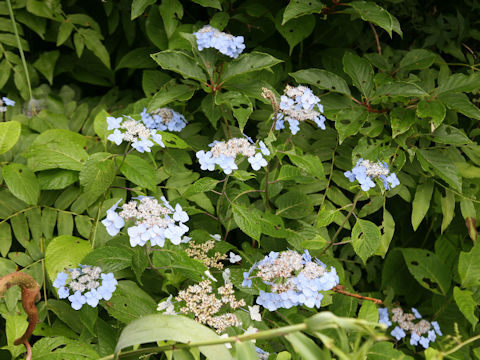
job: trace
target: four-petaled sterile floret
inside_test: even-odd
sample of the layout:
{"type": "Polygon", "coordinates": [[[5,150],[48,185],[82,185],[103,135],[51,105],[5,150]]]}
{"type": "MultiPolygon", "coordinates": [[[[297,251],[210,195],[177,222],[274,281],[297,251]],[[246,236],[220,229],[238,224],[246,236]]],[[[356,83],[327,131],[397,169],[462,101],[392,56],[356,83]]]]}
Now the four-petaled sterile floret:
{"type": "Polygon", "coordinates": [[[15,101],[12,100],[6,97],[2,97],[0,101],[0,112],[6,112],[8,106],[12,106],[12,108],[15,104],[15,101]]]}
{"type": "Polygon", "coordinates": [[[144,108],[141,114],[141,119],[142,121],[148,129],[163,131],[167,130],[173,132],[173,131],[178,132],[182,130],[187,124],[185,117],[181,114],[169,108],[160,108],[150,112],[147,112],[146,108],[144,108]]]}
{"type": "Polygon", "coordinates": [[[352,171],[347,171],[343,174],[352,182],[356,179],[360,183],[362,191],[367,191],[375,186],[374,179],[379,178],[383,181],[384,186],[386,190],[393,188],[400,184],[400,183],[395,173],[391,173],[386,162],[378,162],[376,163],[360,158],[352,171]]]}
{"type": "Polygon", "coordinates": [[[201,51],[206,48],[215,48],[221,53],[228,56],[233,58],[237,58],[242,52],[245,48],[243,36],[235,36],[219,31],[208,24],[193,34],[196,36],[198,50],[201,51]]]}

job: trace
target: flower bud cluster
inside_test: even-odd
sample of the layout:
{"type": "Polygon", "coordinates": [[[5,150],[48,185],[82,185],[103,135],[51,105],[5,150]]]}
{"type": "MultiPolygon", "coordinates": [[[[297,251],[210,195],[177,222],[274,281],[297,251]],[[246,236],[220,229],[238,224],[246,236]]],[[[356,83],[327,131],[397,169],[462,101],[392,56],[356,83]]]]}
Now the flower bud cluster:
{"type": "Polygon", "coordinates": [[[246,156],[253,170],[257,170],[267,165],[267,161],[263,158],[262,154],[266,156],[270,155],[270,152],[262,140],[259,144],[260,152],[256,152],[257,150],[256,146],[248,141],[246,138],[234,138],[227,141],[215,141],[209,145],[212,149],[206,152],[202,150],[197,152],[196,155],[199,160],[202,170],[215,171],[215,165],[219,165],[221,167],[225,174],[231,174],[233,170],[239,169],[235,162],[237,155],[246,156]]]}
{"type": "Polygon", "coordinates": [[[352,183],[356,178],[361,185],[362,190],[367,191],[375,186],[375,182],[373,181],[375,178],[379,178],[383,181],[385,189],[388,190],[395,187],[400,184],[400,183],[395,173],[391,173],[386,162],[380,162],[375,163],[368,160],[364,160],[360,158],[354,168],[350,171],[346,171],[344,174],[352,183]]]}
{"type": "Polygon", "coordinates": [[[0,112],[6,112],[8,106],[14,106],[16,102],[6,97],[2,97],[0,101],[0,112]]]}
{"type": "Polygon", "coordinates": [[[289,250],[280,253],[276,252],[272,252],[259,262],[253,265],[249,271],[243,273],[244,279],[242,286],[252,287],[252,277],[258,277],[269,287],[270,292],[260,290],[259,295],[256,302],[271,311],[281,308],[289,308],[299,305],[305,305],[311,308],[315,306],[319,309],[323,295],[320,291],[327,291],[339,284],[339,278],[333,266],[328,273],[326,265],[321,262],[317,259],[313,261],[307,250],[301,255],[295,251],[289,250]],[[250,276],[255,269],[257,272],[255,276],[250,276]]]}
{"type": "Polygon", "coordinates": [[[198,322],[215,328],[218,333],[224,332],[228,327],[235,326],[241,326],[241,322],[236,315],[230,312],[223,312],[225,307],[229,307],[234,310],[246,305],[243,299],[237,300],[234,294],[233,285],[228,283],[221,287],[219,287],[215,293],[211,285],[211,281],[207,279],[197,284],[189,286],[186,290],[181,290],[176,298],[177,301],[185,302],[185,306],[179,310],[185,314],[193,314],[198,322]],[[222,315],[218,313],[222,311],[222,315]]]}
{"type": "Polygon", "coordinates": [[[201,51],[206,48],[215,48],[221,53],[228,56],[233,58],[237,58],[242,52],[245,48],[243,36],[233,36],[220,31],[216,29],[209,25],[207,25],[202,28],[193,34],[196,36],[198,50],[201,51]]]}
{"type": "Polygon", "coordinates": [[[161,199],[164,204],[160,204],[154,197],[141,196],[123,204],[122,209],[118,214],[116,210],[119,202],[113,205],[107,212],[107,216],[102,222],[111,236],[115,236],[124,225],[126,220],[133,219],[135,222],[135,226],[129,227],[127,231],[130,239],[130,243],[132,247],[139,245],[144,246],[149,239],[152,246],[156,245],[163,247],[166,239],[170,240],[172,244],[177,245],[182,242],[182,237],[189,229],[184,223],[189,220],[189,216],[182,208],[180,204],[177,204],[174,209],[162,195],[161,199]]]}
{"type": "Polygon", "coordinates": [[[133,148],[141,153],[145,152],[150,152],[155,143],[165,148],[161,134],[157,133],[157,129],[149,129],[142,121],[138,121],[130,117],[125,115],[122,117],[107,117],[107,130],[115,130],[112,134],[108,135],[107,139],[113,142],[117,145],[119,145],[124,141],[131,142],[133,148]]]}
{"type": "Polygon", "coordinates": [[[311,89],[305,86],[300,86],[294,87],[287,85],[285,89],[284,93],[281,97],[280,108],[276,118],[275,129],[280,130],[285,128],[285,121],[288,122],[290,131],[294,136],[299,130],[299,122],[308,120],[313,121],[322,129],[325,130],[325,118],[323,115],[323,107],[320,103],[320,99],[314,95],[311,89]]]}
{"type": "Polygon", "coordinates": [[[148,113],[145,107],[141,114],[141,119],[147,128],[156,130],[165,131],[165,130],[172,131],[180,131],[186,126],[187,122],[183,115],[169,108],[160,108],[148,113]]]}
{"type": "Polygon", "coordinates": [[[400,340],[405,337],[408,332],[410,333],[410,344],[415,346],[419,344],[423,346],[426,350],[429,346],[430,342],[435,342],[437,335],[442,336],[439,324],[435,321],[431,322],[424,320],[419,312],[414,308],[412,308],[412,313],[405,313],[399,306],[391,310],[392,314],[391,321],[389,318],[389,313],[387,308],[378,308],[379,318],[379,322],[390,328],[395,322],[396,324],[395,328],[389,333],[398,340],[400,340]]]}
{"type": "Polygon", "coordinates": [[[85,303],[93,307],[97,306],[100,300],[110,300],[114,291],[116,290],[117,282],[112,273],[102,273],[102,269],[96,266],[83,265],[79,265],[79,268],[69,269],[65,272],[59,272],[53,284],[54,287],[58,289],[58,295],[60,299],[68,298],[71,303],[71,307],[76,310],[80,310],[85,303]]]}
{"type": "Polygon", "coordinates": [[[196,259],[203,263],[206,267],[211,268],[223,269],[224,265],[220,261],[227,259],[227,255],[216,252],[211,256],[208,255],[208,252],[214,248],[215,244],[215,240],[209,240],[203,243],[198,244],[193,241],[189,242],[189,248],[186,249],[186,252],[189,257],[196,259]]]}

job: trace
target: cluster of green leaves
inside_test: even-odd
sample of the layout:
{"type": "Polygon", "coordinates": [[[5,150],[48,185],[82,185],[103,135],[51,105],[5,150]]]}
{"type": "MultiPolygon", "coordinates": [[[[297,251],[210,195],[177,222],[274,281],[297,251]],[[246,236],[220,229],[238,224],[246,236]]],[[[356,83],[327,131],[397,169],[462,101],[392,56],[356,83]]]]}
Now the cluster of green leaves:
{"type": "MultiPolygon", "coordinates": [[[[188,319],[155,314],[157,302],[202,279],[206,267],[183,251],[188,245],[166,245],[164,249],[131,248],[125,231],[111,238],[100,221],[115,202],[139,195],[166,196],[172,204],[180,203],[189,215],[190,238],[204,243],[212,233],[223,234],[213,251],[241,253],[242,263],[229,266],[237,294],[253,305],[255,292],[241,286],[243,272],[269,252],[290,249],[309,252],[337,270],[342,285],[351,292],[382,299],[385,305],[416,306],[425,317],[439,321],[444,334],[424,353],[406,343],[394,344],[374,329],[378,318],[376,304],[335,293],[327,294],[321,305],[330,311],[322,313],[306,308],[263,312],[264,321],[252,324],[261,330],[256,345],[282,359],[397,359],[428,358],[480,359],[478,317],[480,298],[480,254],[476,226],[480,211],[480,163],[478,91],[480,84],[475,46],[480,37],[476,29],[475,2],[465,1],[446,9],[432,1],[403,0],[342,2],[310,0],[266,1],[203,0],[63,1],[11,0],[18,36],[10,16],[9,3],[0,4],[0,89],[17,102],[0,123],[0,276],[21,268],[41,284],[40,321],[34,333],[33,357],[70,359],[113,358],[113,353],[135,345],[159,342],[159,348],[132,350],[131,356],[162,350],[158,358],[219,358],[256,359],[252,342],[238,342],[230,353],[214,332],[188,319]],[[151,154],[141,154],[108,141],[106,116],[134,115],[166,106],[184,114],[190,124],[178,134],[162,133],[166,148],[153,147],[151,154]],[[113,271],[120,284],[110,301],[75,312],[66,301],[58,300],[52,282],[58,272],[82,263],[101,266],[105,273],[113,271]],[[201,171],[194,153],[212,142],[244,134],[265,142],[271,151],[266,169],[248,172],[245,160],[232,175],[201,171]],[[321,99],[327,119],[325,132],[305,122],[297,135],[273,130],[272,104],[261,95],[265,87],[279,100],[286,84],[309,85],[321,99]],[[380,184],[366,193],[343,175],[361,158],[386,161],[400,180],[400,185],[386,192],[380,184]],[[236,59],[228,59],[211,48],[198,52],[193,32],[205,24],[245,37],[246,51],[236,59]],[[198,347],[168,348],[176,343],[197,343],[198,347]],[[22,62],[19,43],[26,55],[27,63],[22,62]]],[[[25,349],[12,343],[28,326],[18,289],[11,288],[0,306],[5,331],[0,333],[1,356],[18,358],[25,349]]],[[[237,314],[246,329],[252,321],[240,309],[237,314]]],[[[232,329],[230,335],[241,335],[243,331],[232,329]]],[[[211,271],[219,279],[221,271],[211,271]]]]}

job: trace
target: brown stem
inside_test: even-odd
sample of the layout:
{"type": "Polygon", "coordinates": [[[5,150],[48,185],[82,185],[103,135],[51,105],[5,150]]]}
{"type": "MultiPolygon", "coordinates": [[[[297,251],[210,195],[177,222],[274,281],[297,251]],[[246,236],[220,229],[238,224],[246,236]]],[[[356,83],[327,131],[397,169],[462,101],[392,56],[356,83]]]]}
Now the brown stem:
{"type": "Polygon", "coordinates": [[[382,50],[378,34],[374,26],[370,21],[369,24],[373,32],[375,39],[377,47],[377,51],[380,55],[382,54],[382,50]]]}
{"type": "Polygon", "coordinates": [[[333,291],[340,294],[352,297],[359,299],[371,301],[375,303],[376,304],[383,304],[383,302],[382,300],[370,297],[368,297],[357,294],[352,293],[345,291],[343,286],[341,285],[337,285],[331,290],[333,291]]]}
{"type": "Polygon", "coordinates": [[[0,278],[0,296],[3,296],[6,291],[11,287],[18,284],[22,290],[22,305],[28,316],[28,326],[24,334],[19,338],[14,341],[14,345],[26,344],[27,349],[27,353],[29,348],[28,339],[30,337],[34,330],[38,321],[38,311],[35,305],[35,302],[40,300],[40,285],[29,275],[22,272],[14,272],[0,278]]]}
{"type": "Polygon", "coordinates": [[[27,339],[26,341],[25,339],[24,344],[25,346],[27,351],[27,355],[26,360],[31,360],[33,355],[33,352],[31,347],[27,339]]]}

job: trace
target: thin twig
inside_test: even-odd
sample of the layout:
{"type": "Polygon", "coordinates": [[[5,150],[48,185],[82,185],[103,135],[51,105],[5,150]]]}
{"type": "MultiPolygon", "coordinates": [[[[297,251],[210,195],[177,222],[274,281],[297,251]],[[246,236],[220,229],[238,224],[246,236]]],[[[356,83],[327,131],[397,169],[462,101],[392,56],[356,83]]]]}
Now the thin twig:
{"type": "Polygon", "coordinates": [[[359,294],[351,293],[347,291],[345,291],[343,286],[339,285],[337,285],[331,290],[333,291],[340,294],[356,298],[358,299],[371,301],[375,303],[376,304],[383,304],[383,301],[379,299],[374,298],[360,295],[359,294]]]}
{"type": "Polygon", "coordinates": [[[375,39],[377,47],[377,51],[380,55],[382,54],[382,50],[378,34],[376,31],[375,27],[370,21],[369,24],[373,32],[375,39]]]}

